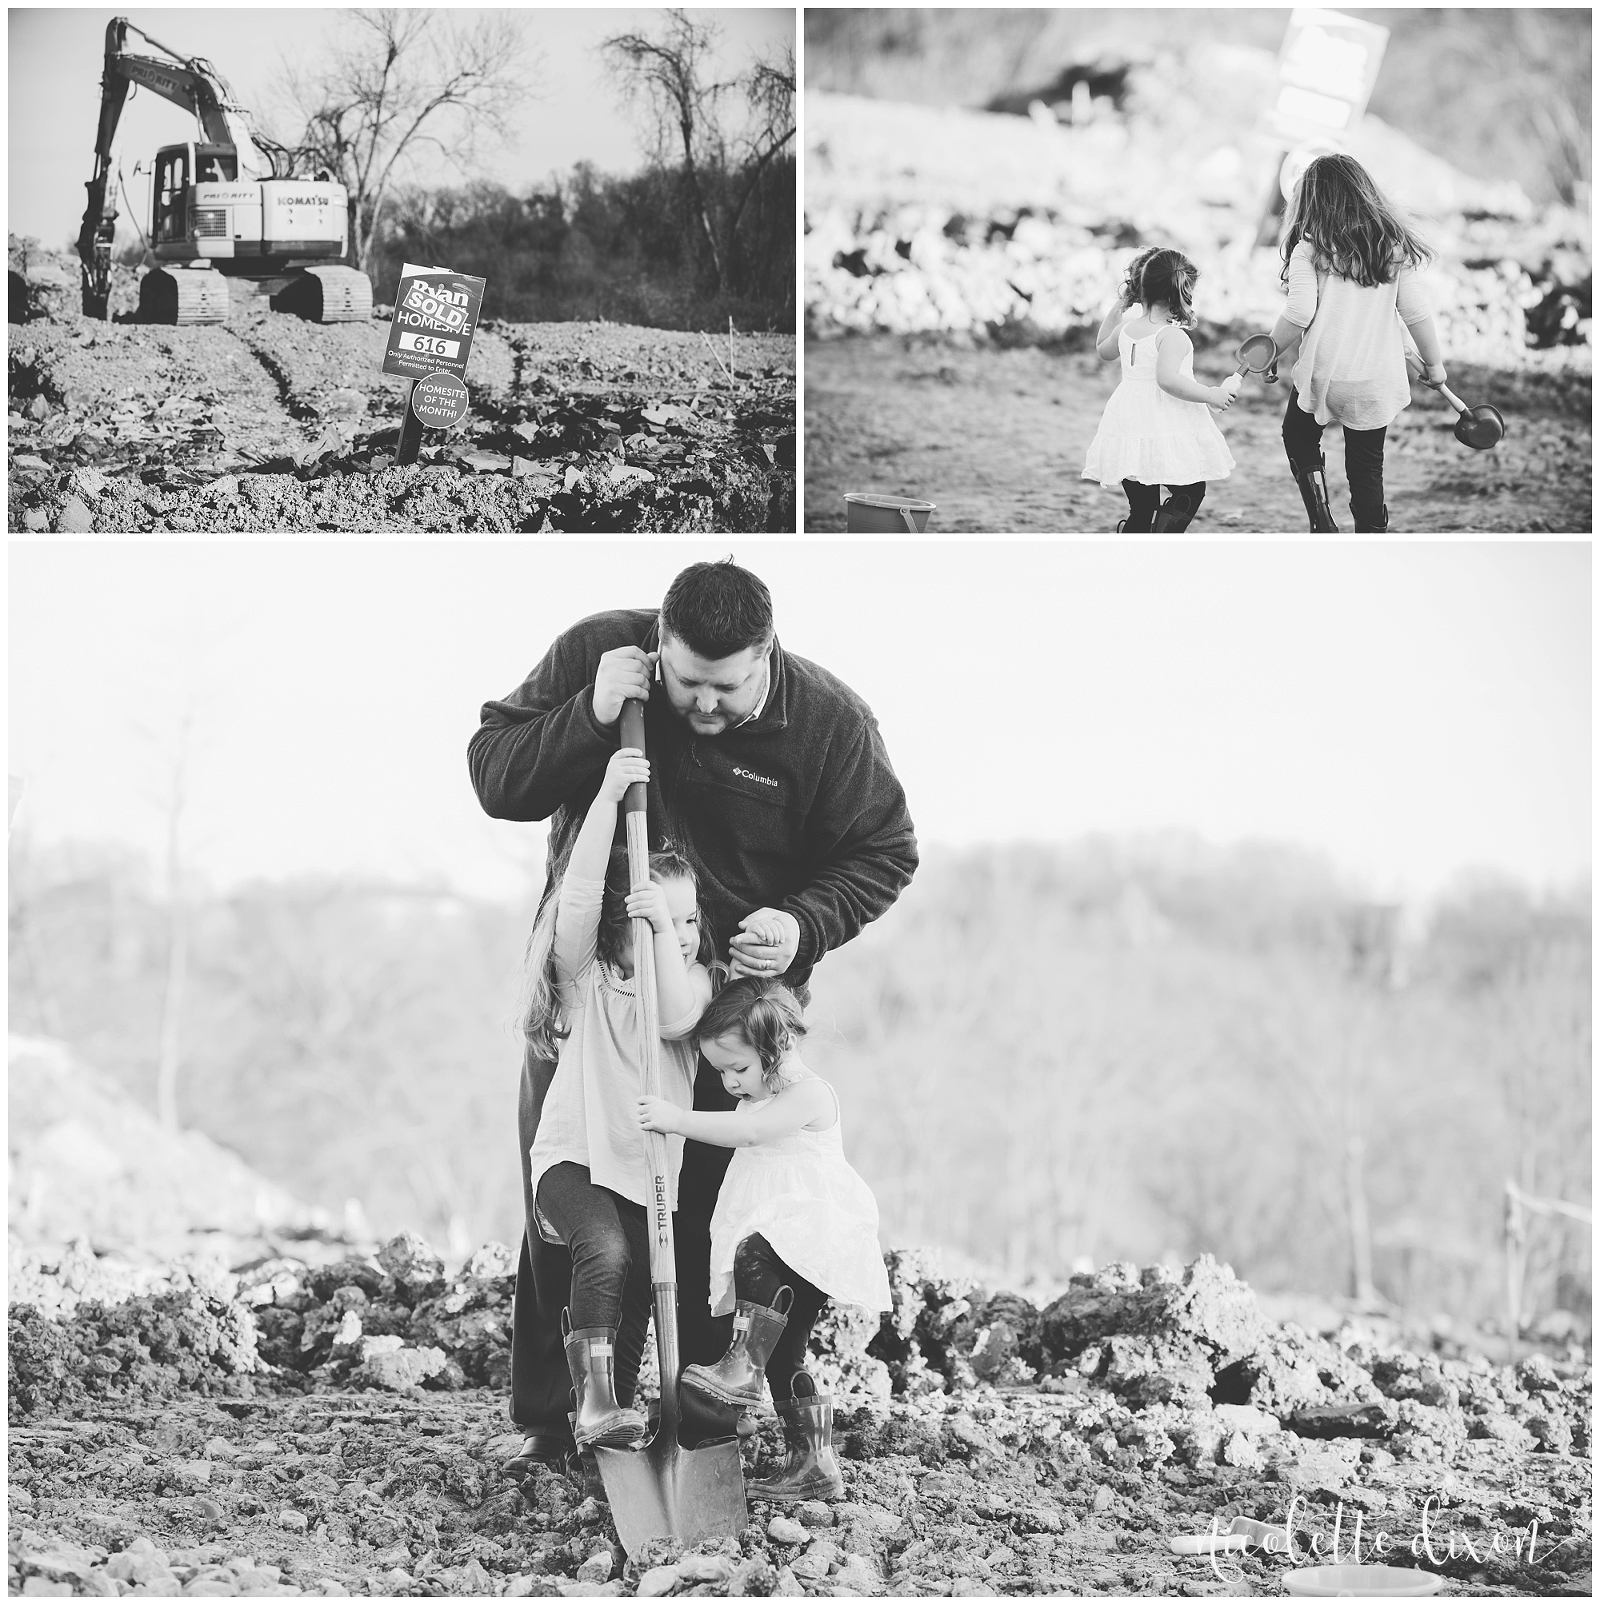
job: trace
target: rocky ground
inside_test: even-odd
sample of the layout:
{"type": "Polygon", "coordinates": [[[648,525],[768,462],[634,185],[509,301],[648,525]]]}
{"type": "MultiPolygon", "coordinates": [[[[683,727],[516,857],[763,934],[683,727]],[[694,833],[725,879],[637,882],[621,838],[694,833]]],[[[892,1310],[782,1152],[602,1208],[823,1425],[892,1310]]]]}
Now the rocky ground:
{"type": "MultiPolygon", "coordinates": [[[[806,529],[825,532],[845,528],[845,491],[876,491],[931,500],[933,531],[1109,533],[1128,510],[1125,497],[1080,476],[1086,452],[1118,375],[1117,367],[1069,345],[1006,347],[967,338],[881,335],[806,343],[806,529]]],[[[1509,369],[1453,362],[1450,383],[1465,402],[1494,401],[1507,419],[1507,434],[1492,451],[1473,451],[1454,439],[1454,415],[1438,395],[1419,384],[1385,439],[1385,490],[1393,532],[1588,532],[1593,526],[1592,375],[1588,352],[1535,352],[1546,364],[1509,369]]],[[[1251,379],[1219,423],[1237,464],[1230,477],[1212,482],[1189,537],[1306,531],[1305,513],[1286,463],[1280,433],[1288,386],[1251,379]]],[[[1337,526],[1351,532],[1342,435],[1330,427],[1324,439],[1330,498],[1337,526]]],[[[1217,384],[1232,370],[1233,338],[1196,340],[1195,377],[1217,384]]]]}
{"type": "MultiPolygon", "coordinates": [[[[130,1297],[112,1267],[82,1248],[13,1281],[10,1329],[10,1590],[31,1594],[787,1595],[1238,1594],[1278,1592],[1285,1568],[1351,1555],[1440,1572],[1451,1595],[1589,1593],[1591,1367],[1576,1355],[1531,1354],[1515,1371],[1464,1354],[1406,1351],[1354,1320],[1327,1337],[1267,1321],[1249,1289],[1207,1258],[1180,1272],[1119,1265],[1078,1277],[1048,1307],[944,1277],[916,1253],[889,1256],[896,1307],[882,1323],[832,1322],[815,1339],[813,1369],[834,1394],[847,1499],[785,1511],[755,1503],[745,1532],[683,1554],[666,1544],[630,1560],[618,1548],[602,1491],[542,1469],[516,1487],[497,1468],[517,1440],[503,1415],[513,1263],[505,1248],[486,1246],[453,1279],[422,1240],[402,1236],[373,1256],[317,1264],[283,1253],[230,1274],[191,1260],[130,1297]],[[1293,1552],[1179,1557],[1168,1540],[1246,1515],[1293,1533],[1293,1552]]],[[[745,1452],[749,1462],[776,1452],[776,1421],[767,1414],[745,1452]]]]}
{"type": "Polygon", "coordinates": [[[790,531],[794,530],[795,352],[791,337],[745,333],[713,345],[703,335],[601,324],[484,324],[475,338],[467,378],[474,408],[466,424],[447,434],[431,432],[417,465],[394,465],[404,383],[378,371],[390,326],[383,312],[365,325],[319,325],[271,310],[265,300],[240,294],[225,326],[178,329],[132,322],[132,275],[120,272],[110,323],[84,319],[76,310],[76,273],[56,257],[12,240],[7,511],[12,532],[516,531],[790,531]]]}

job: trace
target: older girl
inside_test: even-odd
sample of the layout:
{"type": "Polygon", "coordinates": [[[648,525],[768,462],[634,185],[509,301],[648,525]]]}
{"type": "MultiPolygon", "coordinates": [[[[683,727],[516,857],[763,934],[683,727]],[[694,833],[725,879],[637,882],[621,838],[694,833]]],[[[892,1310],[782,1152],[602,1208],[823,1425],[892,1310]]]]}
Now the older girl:
{"type": "MultiPolygon", "coordinates": [[[[648,1165],[634,1109],[640,1088],[632,920],[649,919],[653,940],[662,1050],[661,1073],[667,1107],[692,1107],[696,1056],[689,1038],[712,993],[693,870],[673,851],[651,854],[649,884],[630,889],[626,850],[612,848],[619,805],[629,785],[649,781],[649,763],[639,750],[625,747],[614,754],[572,850],[558,892],[536,925],[530,959],[538,978],[526,1028],[531,1039],[560,1042],[558,1065],[530,1152],[531,1184],[540,1235],[567,1246],[573,1262],[566,1353],[578,1401],[574,1435],[579,1448],[636,1446],[647,1434],[647,1421],[631,1405],[651,1307],[647,1214],[648,1165]]],[[[671,1143],[669,1185],[674,1206],[683,1142],[671,1143]]]]}
{"type": "Polygon", "coordinates": [[[1360,162],[1339,152],[1311,160],[1295,186],[1281,249],[1287,303],[1271,334],[1283,354],[1298,346],[1282,431],[1285,449],[1313,532],[1338,532],[1328,501],[1321,431],[1331,421],[1343,426],[1350,506],[1356,532],[1383,532],[1389,529],[1382,474],[1386,428],[1411,401],[1402,322],[1409,331],[1426,365],[1425,383],[1437,388],[1448,375],[1419,272],[1430,256],[1424,243],[1378,189],[1360,162]]]}

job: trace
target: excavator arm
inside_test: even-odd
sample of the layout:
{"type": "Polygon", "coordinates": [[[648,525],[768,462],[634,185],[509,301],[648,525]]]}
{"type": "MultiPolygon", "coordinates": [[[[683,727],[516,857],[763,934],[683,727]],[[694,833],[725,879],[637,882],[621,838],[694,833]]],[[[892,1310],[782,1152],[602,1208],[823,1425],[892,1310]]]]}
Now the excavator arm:
{"type": "Polygon", "coordinates": [[[88,200],[77,244],[82,266],[83,311],[88,317],[106,318],[117,204],[110,185],[114,139],[130,88],[137,83],[192,113],[206,141],[236,147],[239,177],[274,177],[275,164],[257,147],[244,112],[217,71],[204,58],[186,58],[144,33],[123,17],[116,17],[107,25],[100,115],[96,142],[94,178],[87,182],[88,200]],[[125,40],[130,29],[172,59],[166,60],[128,53],[125,40]]]}

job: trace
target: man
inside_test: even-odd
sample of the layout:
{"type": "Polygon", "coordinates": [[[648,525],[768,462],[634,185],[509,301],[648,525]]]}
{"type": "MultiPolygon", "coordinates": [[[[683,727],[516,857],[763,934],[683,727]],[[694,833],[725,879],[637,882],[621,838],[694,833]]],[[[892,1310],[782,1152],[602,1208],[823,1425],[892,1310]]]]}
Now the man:
{"type": "MultiPolygon", "coordinates": [[[[913,827],[871,711],[855,693],[817,665],[783,651],[775,636],[770,595],[759,578],[730,561],[695,564],[675,577],[659,610],[620,610],[587,618],[560,636],[522,686],[504,701],[487,703],[468,753],[477,797],[491,817],[551,821],[548,878],[553,885],[618,743],[620,712],[628,699],[645,700],[650,846],[671,840],[697,869],[701,914],[735,974],[782,976],[806,1000],[813,966],[891,906],[918,865],[913,827]]],[[[569,1378],[559,1327],[571,1277],[568,1255],[525,1226],[513,1314],[512,1417],[527,1435],[507,1471],[563,1460],[574,1448],[567,1423],[569,1378]]],[[[728,1345],[730,1318],[712,1319],[708,1307],[710,1217],[731,1151],[690,1142],[685,1145],[675,1226],[683,1361],[711,1364],[728,1345]]],[[[556,1064],[525,1053],[518,1117],[526,1222],[532,1223],[528,1153],[556,1064]]],[[[721,1111],[734,1107],[715,1072],[700,1060],[694,1107],[721,1111]]]]}

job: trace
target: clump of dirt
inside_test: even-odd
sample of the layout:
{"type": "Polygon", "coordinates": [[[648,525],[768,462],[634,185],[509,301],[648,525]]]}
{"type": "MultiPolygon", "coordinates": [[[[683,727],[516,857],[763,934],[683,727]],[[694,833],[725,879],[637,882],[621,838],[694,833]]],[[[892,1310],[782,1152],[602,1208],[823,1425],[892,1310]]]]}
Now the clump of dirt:
{"type": "MultiPolygon", "coordinates": [[[[1077,1278],[1049,1305],[941,1274],[933,1256],[898,1251],[887,1256],[895,1306],[879,1324],[830,1315],[813,1340],[812,1367],[833,1392],[846,1499],[785,1509],[754,1501],[744,1533],[682,1549],[664,1542],[629,1560],[619,1548],[602,1485],[542,1467],[513,1484],[498,1469],[520,1438],[503,1416],[513,1257],[489,1244],[454,1277],[422,1239],[406,1235],[368,1256],[320,1266],[279,1256],[242,1270],[235,1284],[82,1307],[60,1323],[13,1305],[10,1588],[35,1593],[614,1595],[1236,1594],[1275,1591],[1286,1566],[1323,1562],[1358,1529],[1363,1559],[1410,1565],[1444,1574],[1448,1592],[1587,1594],[1590,1367],[1533,1353],[1518,1368],[1376,1344],[1348,1329],[1329,1338],[1269,1322],[1228,1268],[1202,1258],[1182,1272],[1117,1265],[1077,1278]],[[1286,1552],[1179,1558],[1167,1542],[1240,1515],[1282,1528],[1286,1552]]],[[[765,1410],[745,1448],[747,1469],[780,1456],[778,1421],[765,1410]]]]}
{"type": "Polygon", "coordinates": [[[8,379],[9,517],[12,530],[76,532],[227,531],[792,531],[795,527],[795,355],[792,337],[745,333],[713,346],[704,336],[603,324],[523,325],[489,322],[475,336],[467,378],[474,411],[457,431],[428,433],[417,464],[395,465],[404,383],[379,371],[389,323],[319,325],[270,310],[264,300],[236,295],[227,325],[183,329],[83,319],[62,285],[77,279],[61,259],[34,252],[19,309],[14,292],[8,379]],[[26,286],[48,280],[61,293],[35,294],[26,286]]]}

